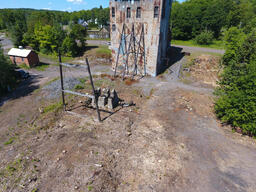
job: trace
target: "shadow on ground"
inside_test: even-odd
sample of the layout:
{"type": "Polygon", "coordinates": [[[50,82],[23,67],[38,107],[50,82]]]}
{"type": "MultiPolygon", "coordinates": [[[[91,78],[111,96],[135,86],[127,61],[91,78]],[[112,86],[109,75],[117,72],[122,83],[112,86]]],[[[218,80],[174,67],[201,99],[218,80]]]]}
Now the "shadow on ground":
{"type": "Polygon", "coordinates": [[[46,67],[50,65],[49,63],[41,62],[37,65],[37,67],[41,66],[45,66],[46,67]]]}
{"type": "Polygon", "coordinates": [[[87,51],[97,48],[99,48],[99,46],[91,45],[86,45],[85,51],[87,51]]]}
{"type": "Polygon", "coordinates": [[[185,52],[183,52],[183,48],[172,46],[168,49],[166,61],[166,63],[159,72],[159,74],[163,73],[173,65],[179,61],[185,56],[185,52]]]}
{"type": "Polygon", "coordinates": [[[23,81],[22,81],[16,89],[8,94],[4,97],[0,98],[0,108],[6,101],[11,100],[17,99],[21,97],[24,97],[30,94],[34,91],[39,88],[39,84],[38,86],[37,84],[42,77],[43,76],[37,75],[31,75],[31,77],[30,78],[23,81]]]}

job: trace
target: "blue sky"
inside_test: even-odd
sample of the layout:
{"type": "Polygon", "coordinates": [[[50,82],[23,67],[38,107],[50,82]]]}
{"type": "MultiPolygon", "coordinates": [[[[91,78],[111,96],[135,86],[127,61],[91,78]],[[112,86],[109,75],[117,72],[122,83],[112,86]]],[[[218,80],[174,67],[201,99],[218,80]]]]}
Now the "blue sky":
{"type": "Polygon", "coordinates": [[[109,3],[109,0],[0,0],[0,8],[25,8],[44,9],[54,10],[69,11],[76,11],[85,9],[85,10],[100,6],[101,4],[103,7],[107,7],[109,3]]]}

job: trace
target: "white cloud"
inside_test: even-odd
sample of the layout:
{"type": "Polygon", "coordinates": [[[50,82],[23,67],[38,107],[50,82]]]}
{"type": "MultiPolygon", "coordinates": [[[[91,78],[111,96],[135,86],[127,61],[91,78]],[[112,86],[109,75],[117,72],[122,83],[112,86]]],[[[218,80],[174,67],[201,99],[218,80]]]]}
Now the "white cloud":
{"type": "Polygon", "coordinates": [[[70,7],[67,8],[62,10],[64,11],[68,11],[68,12],[72,11],[72,8],[70,7]]]}
{"type": "Polygon", "coordinates": [[[83,3],[83,0],[67,0],[67,2],[70,2],[75,4],[79,4],[83,3]]]}
{"type": "Polygon", "coordinates": [[[51,10],[51,8],[41,8],[44,10],[51,10]]]}

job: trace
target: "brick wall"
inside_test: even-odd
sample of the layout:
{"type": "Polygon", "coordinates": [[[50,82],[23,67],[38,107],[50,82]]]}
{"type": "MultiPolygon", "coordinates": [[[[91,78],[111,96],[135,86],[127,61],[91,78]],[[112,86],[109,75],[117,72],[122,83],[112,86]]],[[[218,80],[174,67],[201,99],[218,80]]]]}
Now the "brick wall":
{"type": "Polygon", "coordinates": [[[15,64],[19,65],[21,64],[25,64],[29,67],[31,67],[35,66],[39,64],[39,60],[38,55],[34,52],[32,51],[28,56],[27,58],[15,56],[10,56],[10,59],[14,65],[15,64]]]}
{"type": "MultiPolygon", "coordinates": [[[[136,39],[139,40],[140,33],[143,25],[145,30],[145,41],[146,63],[146,70],[149,75],[156,76],[160,72],[164,64],[164,59],[166,56],[166,52],[169,44],[168,40],[169,32],[169,21],[171,5],[171,1],[167,0],[151,0],[129,1],[121,1],[110,0],[110,16],[111,38],[112,60],[112,68],[115,69],[116,62],[123,24],[127,26],[125,33],[128,35],[131,31],[133,24],[135,28],[136,39]],[[136,17],[137,8],[141,8],[141,17],[139,18],[136,17]],[[159,9],[158,15],[154,18],[154,10],[157,6],[159,9]],[[131,17],[127,19],[127,8],[131,10],[131,17]],[[115,11],[115,17],[112,17],[112,7],[115,11]],[[115,25],[116,30],[112,30],[114,25],[115,25]]],[[[144,65],[142,58],[138,58],[139,62],[138,65],[144,65]]],[[[118,64],[118,66],[123,66],[125,62],[121,59],[118,64]]],[[[130,59],[129,66],[133,66],[133,61],[131,57],[130,59]]],[[[143,71],[143,66],[140,66],[142,72],[143,71]]],[[[129,38],[126,39],[129,41],[129,38]]]]}

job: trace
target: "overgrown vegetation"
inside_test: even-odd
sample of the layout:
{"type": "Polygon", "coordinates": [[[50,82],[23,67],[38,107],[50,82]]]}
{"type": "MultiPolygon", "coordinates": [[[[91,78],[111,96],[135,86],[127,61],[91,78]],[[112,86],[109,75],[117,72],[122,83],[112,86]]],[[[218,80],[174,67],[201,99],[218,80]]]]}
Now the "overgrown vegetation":
{"type": "Polygon", "coordinates": [[[202,32],[198,35],[195,37],[195,42],[200,45],[207,45],[212,44],[214,37],[213,32],[209,31],[204,31],[202,32]]]}
{"type": "Polygon", "coordinates": [[[235,27],[232,27],[227,31],[225,36],[226,52],[223,58],[224,71],[221,78],[220,84],[220,88],[215,92],[219,97],[216,103],[215,108],[216,113],[219,118],[224,122],[230,124],[235,128],[241,128],[243,134],[247,134],[252,136],[256,136],[256,29],[252,30],[252,32],[245,34],[242,30],[235,27]]]}
{"type": "Polygon", "coordinates": [[[0,46],[0,96],[4,94],[13,87],[14,87],[16,83],[15,70],[14,72],[15,66],[9,62],[5,56],[4,57],[3,51],[0,46]]]}
{"type": "Polygon", "coordinates": [[[97,48],[96,52],[96,56],[100,58],[110,59],[111,57],[111,50],[106,46],[99,46],[101,47],[97,48]]]}
{"type": "Polygon", "coordinates": [[[52,104],[51,104],[47,106],[43,109],[43,113],[54,112],[56,112],[62,108],[62,102],[57,102],[52,104]]]}
{"type": "Polygon", "coordinates": [[[45,54],[50,54],[57,55],[60,48],[64,55],[73,57],[81,55],[85,49],[86,38],[87,34],[87,29],[80,24],[84,21],[89,21],[89,27],[97,27],[108,24],[109,18],[109,8],[104,9],[101,7],[85,11],[85,10],[69,13],[70,12],[24,9],[0,9],[0,30],[7,31],[13,41],[15,46],[20,46],[20,45],[32,47],[35,50],[45,54]]]}
{"type": "Polygon", "coordinates": [[[180,40],[192,40],[200,34],[205,31],[212,31],[215,39],[221,39],[223,36],[223,32],[232,27],[237,27],[241,28],[246,33],[252,30],[252,29],[256,24],[256,1],[254,0],[193,0],[189,0],[182,2],[174,1],[172,11],[171,21],[172,35],[173,39],[180,40]]]}

